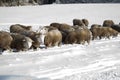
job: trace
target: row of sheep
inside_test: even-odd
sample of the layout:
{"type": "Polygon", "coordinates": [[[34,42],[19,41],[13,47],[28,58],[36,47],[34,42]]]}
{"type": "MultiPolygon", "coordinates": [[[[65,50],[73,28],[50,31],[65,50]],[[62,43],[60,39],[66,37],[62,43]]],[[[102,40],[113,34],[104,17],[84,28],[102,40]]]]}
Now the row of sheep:
{"type": "Polygon", "coordinates": [[[0,50],[1,54],[4,50],[17,51],[25,51],[31,48],[36,49],[40,46],[40,33],[33,31],[31,26],[26,26],[18,24],[14,24],[16,25],[11,25],[10,28],[10,32],[2,31],[0,31],[0,50]]]}
{"type": "Polygon", "coordinates": [[[32,26],[27,26],[19,24],[11,25],[10,28],[10,32],[2,31],[0,31],[0,52],[3,52],[4,50],[17,51],[25,51],[31,49],[37,50],[35,49],[40,48],[42,48],[41,45],[44,45],[45,48],[50,47],[56,46],[60,46],[62,44],[85,44],[86,41],[89,44],[91,40],[98,39],[106,38],[110,39],[111,35],[113,37],[117,37],[119,33],[120,27],[120,25],[115,25],[113,21],[111,20],[106,20],[103,22],[103,26],[97,24],[93,24],[90,29],[88,28],[89,22],[87,19],[81,19],[83,20],[77,19],[73,19],[73,25],[71,25],[63,23],[51,23],[50,25],[42,27],[38,27],[40,28],[36,31],[33,31],[32,28],[32,26]]]}
{"type": "MultiPolygon", "coordinates": [[[[47,32],[52,30],[55,29],[53,30],[57,29],[61,32],[62,36],[62,43],[67,44],[85,44],[86,41],[88,44],[89,44],[91,40],[92,38],[92,40],[96,39],[100,38],[98,39],[106,38],[110,39],[110,37],[117,37],[119,33],[119,32],[108,25],[106,24],[110,24],[112,20],[105,20],[103,24],[103,26],[97,24],[93,24],[90,29],[88,28],[89,22],[87,19],[81,19],[83,20],[77,19],[73,19],[73,24],[72,26],[67,24],[61,23],[52,23],[48,26],[44,26],[44,29],[48,30],[47,31],[47,32]]],[[[118,27],[120,26],[119,24],[118,27]]]]}

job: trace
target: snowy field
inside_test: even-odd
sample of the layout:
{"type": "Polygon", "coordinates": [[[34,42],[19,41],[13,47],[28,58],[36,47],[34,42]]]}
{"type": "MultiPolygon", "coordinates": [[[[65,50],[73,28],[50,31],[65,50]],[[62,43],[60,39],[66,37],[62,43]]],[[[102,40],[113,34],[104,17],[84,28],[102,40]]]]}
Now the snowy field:
{"type": "MultiPolygon", "coordinates": [[[[39,49],[36,51],[31,50],[24,52],[16,52],[18,53],[5,51],[1,56],[0,54],[0,80],[120,80],[120,36],[119,36],[115,38],[98,40],[91,41],[90,45],[85,44],[85,45],[76,44],[72,45],[63,45],[59,47],[54,47],[46,49],[39,49]]],[[[88,19],[90,23],[89,26],[91,26],[91,24],[102,24],[105,19],[112,19],[117,25],[120,21],[120,4],[73,4],[61,5],[53,4],[51,5],[34,6],[12,7],[0,7],[0,30],[2,30],[9,31],[9,27],[11,24],[15,24],[19,23],[21,24],[32,25],[33,30],[37,30],[39,25],[40,26],[48,25],[53,22],[67,23],[71,25],[72,25],[72,21],[75,17],[80,19],[84,18],[88,19]]]]}

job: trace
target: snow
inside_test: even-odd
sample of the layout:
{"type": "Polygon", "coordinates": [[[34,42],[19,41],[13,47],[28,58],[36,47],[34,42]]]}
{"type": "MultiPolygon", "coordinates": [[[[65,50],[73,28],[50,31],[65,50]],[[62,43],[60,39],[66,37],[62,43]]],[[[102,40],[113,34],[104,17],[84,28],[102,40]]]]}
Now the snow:
{"type": "MultiPolygon", "coordinates": [[[[83,45],[77,44],[69,45],[71,44],[66,45],[62,45],[59,47],[53,47],[46,49],[39,49],[35,51],[33,50],[26,51],[20,52],[12,52],[6,51],[1,55],[0,56],[0,80],[120,80],[120,36],[117,36],[119,37],[108,39],[96,40],[92,41],[89,45],[87,44],[83,45]]],[[[120,19],[120,14],[119,10],[120,6],[119,4],[63,4],[54,4],[52,5],[33,6],[13,7],[0,7],[0,30],[2,30],[9,31],[9,27],[10,25],[19,23],[22,24],[31,25],[33,26],[33,30],[38,30],[39,26],[48,25],[52,22],[68,23],[68,24],[72,25],[72,20],[75,18],[80,18],[78,19],[86,18],[90,21],[90,25],[95,23],[98,24],[102,24],[104,19],[111,19],[117,24],[119,23],[120,19]]]]}

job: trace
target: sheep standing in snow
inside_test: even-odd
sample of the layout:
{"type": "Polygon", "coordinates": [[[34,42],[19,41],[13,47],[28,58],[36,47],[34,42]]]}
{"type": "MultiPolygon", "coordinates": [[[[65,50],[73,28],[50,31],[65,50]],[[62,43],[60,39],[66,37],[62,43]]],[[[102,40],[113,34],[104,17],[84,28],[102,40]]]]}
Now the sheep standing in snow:
{"type": "Polygon", "coordinates": [[[31,38],[33,40],[32,44],[32,48],[35,49],[39,48],[40,46],[40,40],[39,42],[40,38],[40,33],[39,32],[35,32],[31,30],[28,29],[28,30],[18,25],[11,25],[10,28],[10,32],[14,33],[18,33],[26,36],[31,38]]]}
{"type": "Polygon", "coordinates": [[[42,27],[44,28],[41,28],[40,33],[41,33],[41,37],[42,45],[43,43],[46,47],[59,46],[60,46],[60,45],[62,41],[62,36],[61,32],[57,29],[53,28],[55,29],[47,28],[46,30],[46,27],[42,27]]]}

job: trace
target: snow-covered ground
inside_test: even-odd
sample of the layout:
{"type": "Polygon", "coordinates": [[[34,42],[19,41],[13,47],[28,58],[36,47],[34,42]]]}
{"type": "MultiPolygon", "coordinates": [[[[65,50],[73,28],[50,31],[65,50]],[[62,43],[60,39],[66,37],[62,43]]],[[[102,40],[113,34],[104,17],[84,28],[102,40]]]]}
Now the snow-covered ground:
{"type": "MultiPolygon", "coordinates": [[[[17,53],[5,51],[2,56],[1,54],[0,57],[0,80],[120,80],[120,36],[116,37],[118,38],[111,38],[110,40],[106,39],[98,40],[91,41],[90,45],[85,44],[85,45],[76,44],[72,45],[63,45],[59,47],[54,47],[46,49],[39,49],[36,51],[31,50],[24,52],[17,52],[17,53]]],[[[11,24],[22,23],[20,24],[32,25],[34,30],[37,30],[39,25],[48,25],[52,22],[54,22],[67,23],[72,25],[72,20],[75,18],[80,18],[78,19],[86,18],[90,21],[90,25],[89,26],[94,23],[98,24],[102,24],[104,19],[112,19],[117,25],[120,21],[120,4],[69,4],[65,5],[59,4],[61,5],[52,4],[54,5],[31,6],[15,7],[0,7],[0,30],[2,30],[9,31],[9,27],[11,24]]]]}

